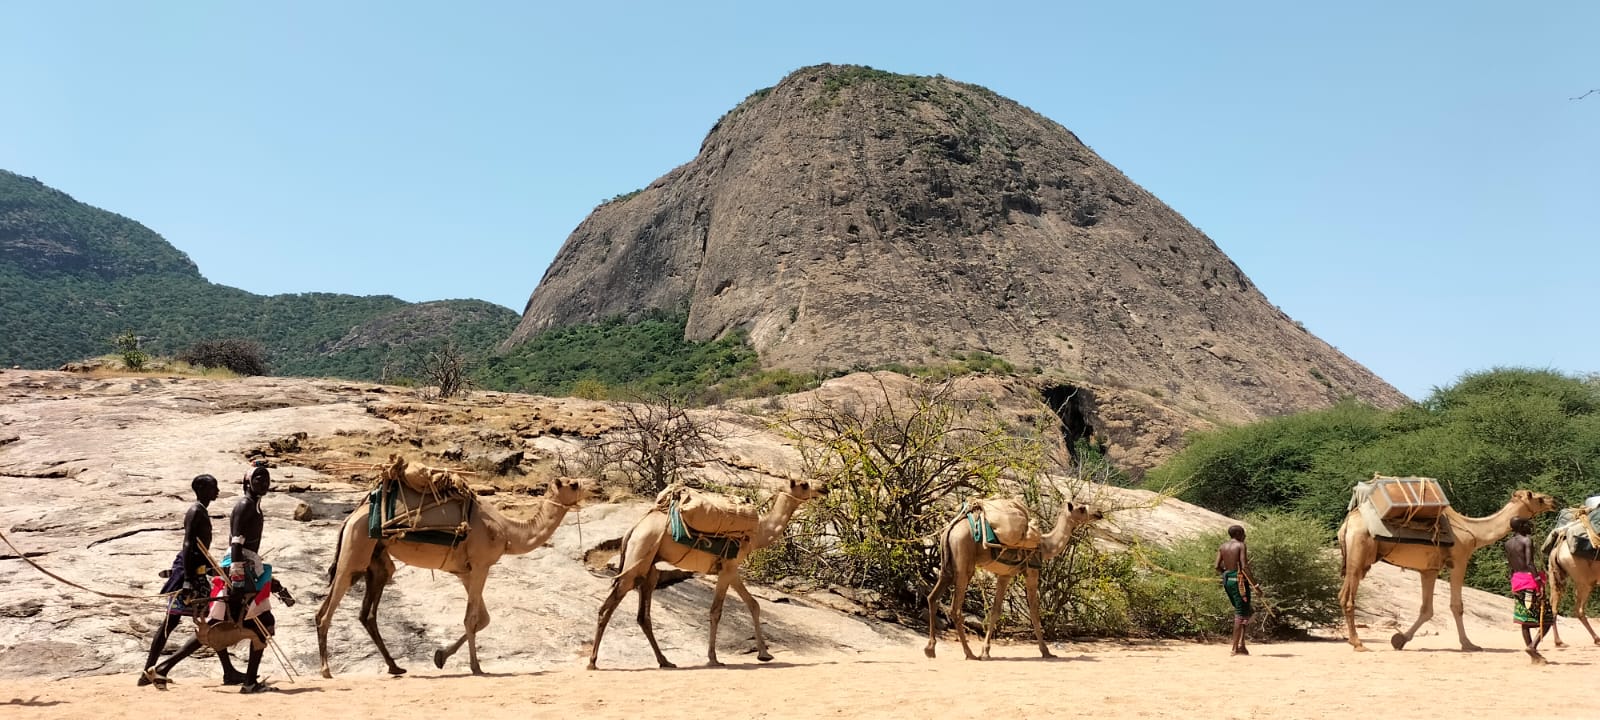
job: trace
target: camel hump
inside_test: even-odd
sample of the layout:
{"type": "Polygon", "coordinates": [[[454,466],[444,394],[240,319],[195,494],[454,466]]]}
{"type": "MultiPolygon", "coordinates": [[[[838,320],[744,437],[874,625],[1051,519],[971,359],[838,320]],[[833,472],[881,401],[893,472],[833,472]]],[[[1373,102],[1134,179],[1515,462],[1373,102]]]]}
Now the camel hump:
{"type": "Polygon", "coordinates": [[[668,512],[674,503],[683,523],[699,533],[724,536],[751,535],[759,523],[759,512],[755,504],[742,499],[680,485],[672,485],[657,496],[657,507],[668,512]]]}
{"type": "Polygon", "coordinates": [[[998,498],[972,501],[972,511],[980,515],[993,531],[998,544],[1009,547],[1035,548],[1042,539],[1042,534],[1037,526],[1032,520],[1026,505],[1021,501],[1014,498],[998,498]]]}

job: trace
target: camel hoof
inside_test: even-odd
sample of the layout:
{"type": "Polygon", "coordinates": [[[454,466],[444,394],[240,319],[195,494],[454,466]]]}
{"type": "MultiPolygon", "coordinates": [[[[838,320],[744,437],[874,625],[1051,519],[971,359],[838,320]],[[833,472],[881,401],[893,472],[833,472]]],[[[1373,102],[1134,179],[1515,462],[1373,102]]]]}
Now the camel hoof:
{"type": "Polygon", "coordinates": [[[1474,644],[1470,644],[1463,645],[1462,650],[1465,652],[1481,652],[1483,648],[1474,644]]]}
{"type": "Polygon", "coordinates": [[[325,679],[332,679],[332,675],[331,671],[325,668],[321,670],[321,676],[325,679]]]}
{"type": "Polygon", "coordinates": [[[1352,646],[1354,651],[1359,652],[1370,652],[1369,648],[1361,644],[1356,644],[1352,646]]]}
{"type": "Polygon", "coordinates": [[[1409,639],[1402,633],[1395,633],[1390,640],[1392,647],[1396,650],[1403,650],[1409,639]]]}
{"type": "Polygon", "coordinates": [[[597,670],[597,666],[595,662],[591,661],[591,662],[587,664],[586,669],[592,671],[597,670]]]}
{"type": "Polygon", "coordinates": [[[1044,658],[1054,658],[1055,656],[1050,651],[1046,650],[1042,650],[1040,655],[1044,658]]]}
{"type": "Polygon", "coordinates": [[[724,663],[718,660],[711,660],[707,662],[707,667],[724,667],[724,663]]]}
{"type": "Polygon", "coordinates": [[[773,660],[773,656],[769,653],[763,651],[757,654],[757,659],[761,662],[769,662],[773,660]]]}
{"type": "Polygon", "coordinates": [[[433,659],[436,668],[442,669],[447,656],[442,649],[435,651],[433,659]]]}
{"type": "Polygon", "coordinates": [[[674,669],[678,667],[675,664],[665,660],[659,661],[659,667],[665,669],[674,669]]]}
{"type": "Polygon", "coordinates": [[[477,676],[481,676],[487,674],[479,666],[473,665],[470,669],[473,675],[477,676]]]}
{"type": "Polygon", "coordinates": [[[924,649],[924,651],[926,657],[931,659],[936,657],[936,651],[934,647],[928,647],[924,649]]]}
{"type": "Polygon", "coordinates": [[[388,668],[388,673],[393,676],[398,676],[406,674],[407,670],[396,665],[393,665],[388,668]]]}

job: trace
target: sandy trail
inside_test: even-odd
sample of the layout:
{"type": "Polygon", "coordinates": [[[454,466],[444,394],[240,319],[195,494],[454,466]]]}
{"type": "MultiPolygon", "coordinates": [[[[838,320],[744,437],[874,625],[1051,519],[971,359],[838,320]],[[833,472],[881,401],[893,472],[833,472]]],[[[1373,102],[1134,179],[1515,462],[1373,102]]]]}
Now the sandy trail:
{"type": "Polygon", "coordinates": [[[954,644],[940,643],[946,655],[929,662],[913,644],[895,651],[786,657],[762,666],[749,655],[733,655],[725,668],[688,667],[676,670],[630,667],[587,672],[579,664],[541,670],[487,669],[500,672],[480,678],[455,672],[414,670],[407,676],[348,675],[329,680],[305,678],[291,684],[278,677],[275,691],[245,699],[214,679],[186,678],[166,692],[134,687],[132,675],[84,677],[61,680],[0,680],[0,714],[7,718],[169,718],[177,708],[209,708],[212,717],[325,718],[338,717],[418,717],[634,719],[655,711],[644,709],[671,697],[688,717],[799,718],[1060,717],[1085,714],[1100,718],[1185,717],[1232,718],[1349,718],[1355,716],[1470,719],[1475,718],[1586,716],[1567,698],[1545,705],[1528,705],[1553,689],[1591,686],[1600,648],[1588,644],[1546,651],[1553,664],[1535,668],[1521,652],[1515,631],[1479,631],[1475,638],[1487,651],[1469,654],[1453,650],[1453,635],[1419,637],[1405,653],[1389,650],[1380,638],[1367,638],[1383,648],[1359,655],[1338,641],[1258,644],[1250,657],[1229,658],[1224,645],[1096,642],[1054,646],[1060,659],[1043,660],[1027,644],[998,647],[994,662],[964,662],[954,644]]]}

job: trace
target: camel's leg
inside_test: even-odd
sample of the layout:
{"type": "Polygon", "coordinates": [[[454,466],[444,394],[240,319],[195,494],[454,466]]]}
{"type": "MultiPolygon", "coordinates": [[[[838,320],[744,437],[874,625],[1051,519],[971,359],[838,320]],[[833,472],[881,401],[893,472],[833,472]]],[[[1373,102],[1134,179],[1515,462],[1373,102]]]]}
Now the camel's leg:
{"type": "Polygon", "coordinates": [[[480,570],[475,568],[461,578],[467,594],[467,607],[464,619],[465,632],[462,636],[448,646],[435,651],[434,660],[436,667],[442,668],[445,661],[457,651],[463,644],[467,644],[469,655],[469,667],[474,675],[484,675],[478,661],[475,638],[476,633],[489,625],[489,617],[482,595],[487,576],[487,568],[480,570]]]}
{"type": "MultiPolygon", "coordinates": [[[[1416,631],[1426,622],[1431,619],[1433,612],[1434,589],[1438,570],[1419,570],[1419,574],[1422,597],[1418,617],[1409,630],[1402,633],[1397,633],[1391,637],[1391,645],[1397,650],[1402,650],[1405,646],[1414,636],[1416,631]]],[[[1461,615],[1457,614],[1458,626],[1461,615]]],[[[1466,640],[1464,634],[1461,639],[1466,640]]]]}
{"type": "Polygon", "coordinates": [[[1054,657],[1045,644],[1039,607],[1039,569],[1029,568],[1025,577],[1025,587],[1029,612],[1035,636],[1040,648],[1041,656],[1047,658],[1054,657]]]}
{"type": "MultiPolygon", "coordinates": [[[[1474,644],[1468,639],[1463,623],[1464,605],[1462,594],[1464,584],[1466,568],[1466,562],[1458,563],[1458,569],[1452,571],[1450,580],[1451,592],[1451,609],[1462,651],[1480,651],[1482,648],[1474,644]]],[[[1430,579],[1426,586],[1430,603],[1432,598],[1432,584],[1430,579]]]]}
{"type": "Polygon", "coordinates": [[[401,675],[407,671],[397,664],[388,650],[381,636],[377,619],[377,613],[384,590],[393,577],[395,569],[392,559],[380,549],[366,573],[366,589],[360,614],[360,620],[374,642],[387,666],[387,672],[392,675],[401,675]]]}
{"type": "Polygon", "coordinates": [[[1594,585],[1590,582],[1583,582],[1575,579],[1574,590],[1574,597],[1576,605],[1576,617],[1583,626],[1589,633],[1594,643],[1600,646],[1600,637],[1591,626],[1586,614],[1586,605],[1594,585]]]}
{"type": "MultiPolygon", "coordinates": [[[[1549,577],[1549,585],[1548,589],[1550,605],[1553,612],[1559,612],[1562,589],[1566,582],[1565,574],[1555,552],[1552,552],[1548,563],[1549,577]]],[[[1559,634],[1559,623],[1551,628],[1555,647],[1560,648],[1566,647],[1559,634]]],[[[1582,618],[1583,609],[1581,604],[1576,608],[1580,618],[1582,618]]]]}
{"type": "Polygon", "coordinates": [[[946,543],[946,547],[942,548],[941,557],[941,563],[935,584],[928,596],[928,627],[929,639],[925,651],[926,658],[936,658],[937,625],[938,603],[942,594],[948,590],[952,584],[955,576],[946,539],[941,537],[941,543],[946,543]]]}
{"type": "Polygon", "coordinates": [[[737,568],[726,568],[719,573],[710,610],[709,623],[708,666],[719,666],[724,665],[717,659],[716,648],[716,642],[719,625],[727,593],[733,579],[736,575],[737,568]]]}
{"type": "Polygon", "coordinates": [[[984,644],[979,658],[985,660],[990,659],[990,648],[993,635],[997,628],[1003,613],[1003,608],[1009,585],[1014,577],[1010,575],[997,575],[993,596],[985,616],[984,629],[984,644]]]}
{"type": "Polygon", "coordinates": [[[367,514],[364,508],[354,513],[341,530],[340,540],[336,549],[329,590],[316,613],[317,633],[322,676],[327,679],[332,677],[327,646],[327,637],[334,613],[344,596],[350,589],[355,577],[366,572],[377,545],[364,535],[364,529],[358,531],[351,528],[365,525],[367,514]]]}
{"type": "Polygon", "coordinates": [[[629,591],[633,589],[639,578],[626,574],[620,574],[615,578],[610,592],[598,611],[596,632],[587,669],[596,669],[596,663],[601,642],[605,630],[614,611],[629,591]]]}
{"type": "Polygon", "coordinates": [[[964,599],[972,577],[972,570],[958,567],[951,604],[951,614],[956,630],[958,639],[962,646],[966,659],[980,659],[970,649],[966,636],[964,608],[964,599]]]}
{"type": "Polygon", "coordinates": [[[651,613],[653,606],[653,593],[659,581],[660,570],[652,563],[647,573],[638,585],[639,606],[637,620],[649,643],[660,668],[671,668],[676,667],[664,655],[653,632],[653,622],[651,613]]]}
{"type": "Polygon", "coordinates": [[[1360,583],[1365,573],[1363,569],[1345,569],[1339,595],[1339,601],[1346,625],[1348,643],[1357,651],[1367,651],[1357,632],[1354,617],[1355,603],[1360,583]]]}
{"type": "Polygon", "coordinates": [[[773,657],[769,652],[762,627],[759,608],[756,600],[746,587],[739,575],[735,574],[731,586],[745,604],[750,613],[754,630],[758,661],[764,662],[772,661],[773,657]]]}

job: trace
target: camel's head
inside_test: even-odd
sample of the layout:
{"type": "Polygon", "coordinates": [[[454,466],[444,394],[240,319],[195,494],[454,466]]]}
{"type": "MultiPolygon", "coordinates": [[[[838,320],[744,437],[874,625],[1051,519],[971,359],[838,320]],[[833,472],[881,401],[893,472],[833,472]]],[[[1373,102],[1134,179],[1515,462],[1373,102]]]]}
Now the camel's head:
{"type": "Polygon", "coordinates": [[[808,479],[791,479],[789,483],[788,494],[803,501],[829,494],[825,483],[808,479]]]}
{"type": "Polygon", "coordinates": [[[579,479],[568,477],[558,477],[550,481],[545,497],[554,502],[570,507],[577,505],[585,493],[584,483],[579,479]]]}
{"type": "Polygon", "coordinates": [[[1514,491],[1513,502],[1520,504],[1526,512],[1526,516],[1531,518],[1546,512],[1552,512],[1558,509],[1558,504],[1555,498],[1546,494],[1523,489],[1514,491]]]}
{"type": "Polygon", "coordinates": [[[1071,517],[1074,525],[1081,526],[1103,519],[1104,515],[1100,510],[1091,505],[1084,503],[1077,503],[1068,501],[1067,510],[1071,517]]]}

